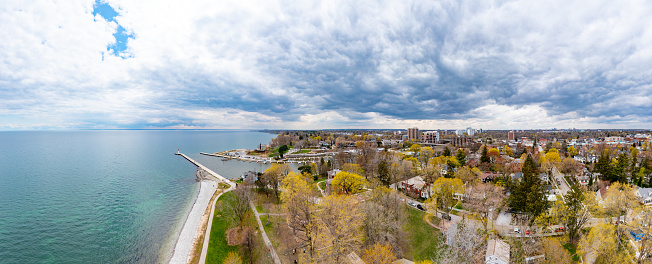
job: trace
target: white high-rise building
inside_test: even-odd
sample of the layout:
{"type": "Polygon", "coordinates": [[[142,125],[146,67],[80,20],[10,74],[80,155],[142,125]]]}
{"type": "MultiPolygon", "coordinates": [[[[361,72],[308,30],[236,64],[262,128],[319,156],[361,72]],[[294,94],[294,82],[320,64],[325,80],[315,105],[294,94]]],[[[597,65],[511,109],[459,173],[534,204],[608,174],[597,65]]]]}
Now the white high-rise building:
{"type": "Polygon", "coordinates": [[[466,132],[469,136],[473,136],[475,133],[475,129],[471,128],[472,127],[468,127],[466,128],[466,132]]]}

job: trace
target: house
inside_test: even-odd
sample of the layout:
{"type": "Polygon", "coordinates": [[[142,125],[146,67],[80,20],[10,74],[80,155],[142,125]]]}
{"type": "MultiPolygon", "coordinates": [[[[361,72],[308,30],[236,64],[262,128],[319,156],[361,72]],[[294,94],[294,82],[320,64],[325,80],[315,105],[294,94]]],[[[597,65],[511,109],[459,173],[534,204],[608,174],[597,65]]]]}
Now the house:
{"type": "Polygon", "coordinates": [[[421,176],[415,176],[415,177],[399,182],[396,186],[401,190],[402,190],[408,195],[414,197],[420,197],[426,199],[431,196],[430,185],[425,182],[421,176]]]}
{"type": "Polygon", "coordinates": [[[539,176],[540,180],[544,182],[548,182],[548,174],[544,172],[540,173],[539,176]]]}
{"type": "Polygon", "coordinates": [[[604,201],[607,195],[607,192],[609,188],[610,182],[606,181],[602,181],[599,185],[599,188],[597,192],[596,190],[596,199],[598,203],[599,204],[603,204],[604,201]]]}
{"type": "Polygon", "coordinates": [[[652,205],[652,188],[638,188],[638,189],[635,194],[641,203],[645,205],[652,205]]]}
{"type": "Polygon", "coordinates": [[[500,175],[497,173],[487,172],[483,172],[481,176],[481,181],[485,183],[494,181],[500,175]]]}
{"type": "Polygon", "coordinates": [[[333,169],[335,170],[331,170],[327,172],[328,174],[328,179],[333,179],[337,173],[338,173],[342,170],[338,169],[333,169]]]}
{"type": "Polygon", "coordinates": [[[346,256],[345,261],[345,263],[352,264],[365,264],[365,263],[355,252],[351,252],[350,254],[346,256]]]}
{"type": "Polygon", "coordinates": [[[516,181],[520,181],[523,176],[523,173],[521,172],[518,172],[511,174],[511,180],[516,181]]]}
{"type": "Polygon", "coordinates": [[[258,180],[258,176],[256,172],[250,171],[246,171],[241,177],[243,181],[249,183],[253,183],[257,181],[258,180]]]}
{"type": "Polygon", "coordinates": [[[506,264],[510,263],[510,245],[506,243],[501,240],[492,239],[487,242],[487,248],[485,258],[485,264],[506,264]]]}

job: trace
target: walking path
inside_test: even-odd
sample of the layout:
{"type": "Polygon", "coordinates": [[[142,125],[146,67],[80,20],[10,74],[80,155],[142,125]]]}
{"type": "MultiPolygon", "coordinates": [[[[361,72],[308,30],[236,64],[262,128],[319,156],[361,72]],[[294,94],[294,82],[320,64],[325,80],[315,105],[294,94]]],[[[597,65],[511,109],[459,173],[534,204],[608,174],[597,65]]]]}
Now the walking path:
{"type": "Polygon", "coordinates": [[[267,235],[260,219],[260,215],[257,211],[253,203],[253,202],[250,201],[250,205],[252,210],[254,213],[260,229],[264,242],[270,252],[270,254],[275,263],[276,264],[282,264],[276,252],[267,235]]]}

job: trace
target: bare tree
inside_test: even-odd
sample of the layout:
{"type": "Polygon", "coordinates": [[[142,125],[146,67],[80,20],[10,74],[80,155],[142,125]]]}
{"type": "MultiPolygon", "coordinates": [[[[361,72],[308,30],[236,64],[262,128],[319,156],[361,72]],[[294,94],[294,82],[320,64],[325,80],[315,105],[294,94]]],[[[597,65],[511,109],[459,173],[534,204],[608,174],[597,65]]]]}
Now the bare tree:
{"type": "Polygon", "coordinates": [[[385,187],[378,187],[372,191],[372,197],[361,206],[365,218],[363,228],[367,239],[366,242],[369,246],[376,244],[382,244],[389,245],[397,257],[403,257],[401,247],[406,241],[405,233],[403,231],[403,227],[407,218],[407,213],[405,205],[401,200],[401,196],[394,190],[391,190],[385,187]]]}
{"type": "Polygon", "coordinates": [[[445,235],[448,247],[442,249],[443,253],[440,254],[436,263],[451,264],[481,263],[484,256],[483,254],[478,254],[478,252],[484,252],[486,244],[485,238],[477,227],[468,222],[463,219],[455,225],[448,229],[445,235]]]}
{"type": "Polygon", "coordinates": [[[496,208],[502,203],[506,196],[503,192],[503,188],[490,183],[483,183],[470,186],[466,189],[466,202],[472,211],[479,213],[483,224],[485,233],[488,231],[488,224],[491,220],[490,212],[496,208]]]}
{"type": "Polygon", "coordinates": [[[245,183],[237,185],[234,191],[235,198],[230,200],[227,204],[228,208],[233,212],[234,220],[237,220],[239,225],[242,225],[247,211],[251,209],[249,203],[251,195],[251,189],[249,185],[245,183]]]}

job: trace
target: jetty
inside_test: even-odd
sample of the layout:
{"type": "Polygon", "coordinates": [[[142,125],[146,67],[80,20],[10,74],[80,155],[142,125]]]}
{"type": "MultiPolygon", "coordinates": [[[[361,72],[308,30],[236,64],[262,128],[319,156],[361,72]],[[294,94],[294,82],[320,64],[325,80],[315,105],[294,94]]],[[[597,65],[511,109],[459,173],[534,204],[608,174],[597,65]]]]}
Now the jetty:
{"type": "Polygon", "coordinates": [[[175,153],[175,155],[178,155],[183,157],[198,167],[209,173],[210,175],[223,182],[230,185],[232,187],[228,189],[234,188],[237,185],[233,182],[220,175],[209,169],[203,165],[197,162],[191,158],[182,153],[175,153]]]}

